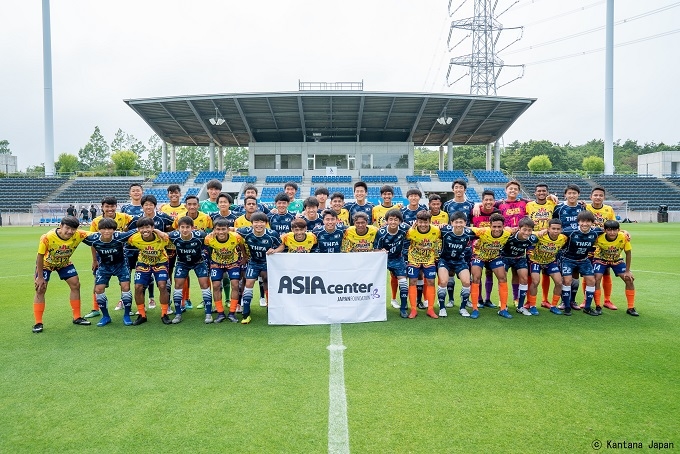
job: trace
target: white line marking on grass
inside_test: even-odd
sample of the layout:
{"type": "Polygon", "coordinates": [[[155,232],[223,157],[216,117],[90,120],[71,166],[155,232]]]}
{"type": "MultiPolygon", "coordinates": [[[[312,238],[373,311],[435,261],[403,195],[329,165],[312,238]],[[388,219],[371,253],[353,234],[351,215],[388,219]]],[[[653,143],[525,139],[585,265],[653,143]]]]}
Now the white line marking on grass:
{"type": "Polygon", "coordinates": [[[678,273],[661,272],[657,271],[638,270],[634,270],[633,274],[638,273],[643,273],[660,274],[665,275],[676,276],[680,277],[680,274],[678,273]]]}
{"type": "Polygon", "coordinates": [[[349,453],[349,441],[347,411],[347,404],[344,377],[344,362],[343,353],[346,347],[342,344],[342,337],[341,324],[331,324],[331,344],[327,347],[330,352],[329,397],[328,430],[328,452],[333,454],[340,453],[349,453]]]}
{"type": "Polygon", "coordinates": [[[0,279],[7,279],[16,278],[29,277],[29,276],[33,277],[35,276],[31,274],[27,274],[25,275],[5,276],[0,276],[0,279]]]}

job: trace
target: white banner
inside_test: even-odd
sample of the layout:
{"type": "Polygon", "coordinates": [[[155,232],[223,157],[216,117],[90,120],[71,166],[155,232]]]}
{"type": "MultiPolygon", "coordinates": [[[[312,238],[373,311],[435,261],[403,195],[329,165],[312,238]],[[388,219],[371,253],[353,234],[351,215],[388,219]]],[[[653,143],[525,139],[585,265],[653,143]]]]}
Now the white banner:
{"type": "Polygon", "coordinates": [[[267,256],[268,288],[268,324],[273,325],[302,325],[386,321],[386,296],[387,254],[378,252],[361,253],[280,253],[267,256]]]}

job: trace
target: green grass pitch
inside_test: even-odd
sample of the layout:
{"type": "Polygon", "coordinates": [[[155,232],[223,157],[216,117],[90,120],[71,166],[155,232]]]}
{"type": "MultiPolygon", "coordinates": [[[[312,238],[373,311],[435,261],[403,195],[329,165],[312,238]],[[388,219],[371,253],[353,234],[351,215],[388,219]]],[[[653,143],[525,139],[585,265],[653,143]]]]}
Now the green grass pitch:
{"type": "MultiPolygon", "coordinates": [[[[576,313],[571,318],[554,316],[542,308],[540,317],[499,318],[491,309],[483,309],[478,320],[462,319],[454,309],[446,319],[430,320],[422,313],[414,320],[404,320],[389,306],[387,323],[342,325],[350,452],[592,452],[593,441],[667,442],[680,446],[677,418],[680,413],[680,330],[678,300],[680,293],[680,224],[627,224],[633,243],[633,271],[636,278],[638,319],[626,315],[624,310],[606,311],[600,318],[576,313]]],[[[120,312],[111,311],[114,323],[102,328],[72,326],[67,286],[54,275],[48,290],[44,334],[32,334],[33,273],[38,238],[47,228],[0,228],[1,273],[0,362],[0,452],[328,452],[329,357],[330,327],[269,327],[264,309],[254,305],[252,325],[203,325],[201,310],[188,311],[182,324],[166,326],[159,321],[160,308],[149,312],[150,322],[139,327],[123,327],[120,312]]],[[[73,258],[81,277],[84,314],[91,308],[90,249],[82,245],[73,258]]],[[[622,282],[615,278],[613,301],[626,309],[622,282]]],[[[111,306],[119,299],[116,281],[108,292],[111,306]]],[[[197,302],[201,295],[193,278],[192,299],[197,302]]]]}

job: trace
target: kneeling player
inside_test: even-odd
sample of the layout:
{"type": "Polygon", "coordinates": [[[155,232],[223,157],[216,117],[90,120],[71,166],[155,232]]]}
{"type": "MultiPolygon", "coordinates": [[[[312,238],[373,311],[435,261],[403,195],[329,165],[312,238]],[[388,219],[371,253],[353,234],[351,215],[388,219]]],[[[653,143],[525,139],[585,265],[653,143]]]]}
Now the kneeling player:
{"type": "Polygon", "coordinates": [[[466,227],[467,217],[462,211],[456,211],[451,214],[451,224],[441,228],[442,248],[438,264],[438,275],[439,285],[437,293],[440,307],[439,316],[446,317],[445,301],[449,279],[453,274],[458,276],[462,286],[460,293],[461,297],[461,307],[459,312],[462,317],[470,317],[466,307],[469,303],[471,279],[469,268],[466,258],[466,250],[470,241],[476,237],[473,231],[466,227]],[[447,283],[447,287],[442,287],[442,283],[447,283]]]}
{"type": "Polygon", "coordinates": [[[632,316],[637,316],[639,315],[635,309],[634,304],[635,296],[634,277],[630,270],[632,251],[631,245],[627,235],[619,230],[620,228],[619,223],[614,220],[609,220],[604,222],[604,234],[600,235],[596,243],[596,250],[594,256],[593,267],[595,275],[595,297],[596,311],[601,313],[600,299],[601,297],[601,283],[606,272],[610,268],[614,272],[615,276],[619,277],[625,282],[625,293],[628,307],[626,313],[632,316]],[[625,262],[620,255],[623,250],[625,257],[625,262]]]}

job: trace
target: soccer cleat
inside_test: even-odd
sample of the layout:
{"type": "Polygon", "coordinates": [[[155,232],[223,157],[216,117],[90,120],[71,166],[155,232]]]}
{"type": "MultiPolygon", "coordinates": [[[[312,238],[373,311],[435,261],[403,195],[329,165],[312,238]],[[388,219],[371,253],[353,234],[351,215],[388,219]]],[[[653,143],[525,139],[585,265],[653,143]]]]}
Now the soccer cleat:
{"type": "Polygon", "coordinates": [[[450,301],[447,301],[445,305],[447,308],[451,308],[455,306],[453,300],[448,300],[450,301]]]}
{"type": "Polygon", "coordinates": [[[213,323],[213,318],[211,314],[206,314],[205,317],[204,322],[205,324],[209,324],[213,323]]]}
{"type": "Polygon", "coordinates": [[[149,309],[155,309],[156,307],[156,303],[154,299],[155,298],[150,298],[149,301],[149,309]]]}
{"type": "MultiPolygon", "coordinates": [[[[639,312],[638,314],[636,310],[634,307],[626,310],[626,314],[637,317],[638,315],[639,317],[639,312]]],[[[43,325],[41,324],[40,324],[41,326],[43,325]]]]}
{"type": "Polygon", "coordinates": [[[34,333],[39,333],[43,332],[43,323],[38,323],[33,326],[32,331],[34,333]]]}
{"type": "Polygon", "coordinates": [[[73,324],[78,325],[87,326],[91,325],[91,322],[82,317],[77,317],[79,318],[73,319],[73,324]]]}
{"type": "Polygon", "coordinates": [[[188,310],[193,309],[193,307],[192,303],[188,298],[185,302],[185,306],[184,307],[188,310]]]}
{"type": "MultiPolygon", "coordinates": [[[[516,309],[516,312],[522,314],[526,316],[530,316],[532,315],[530,311],[526,308],[522,306],[516,309]]],[[[500,313],[502,311],[499,311],[499,315],[500,313]]]]}
{"type": "Polygon", "coordinates": [[[176,314],[174,318],[172,320],[172,324],[177,324],[181,323],[182,319],[182,318],[181,314],[176,314]]]}
{"type": "Polygon", "coordinates": [[[249,324],[251,322],[251,318],[249,314],[248,316],[244,318],[241,320],[241,324],[249,324]]]}
{"type": "Polygon", "coordinates": [[[479,316],[479,311],[477,310],[473,310],[471,314],[470,312],[470,318],[473,319],[477,319],[479,316]]]}
{"type": "Polygon", "coordinates": [[[123,318],[123,322],[125,326],[131,326],[133,323],[131,319],[129,314],[124,314],[123,318]]]}
{"type": "Polygon", "coordinates": [[[596,306],[595,310],[597,314],[598,315],[602,315],[602,307],[600,306],[596,306]]]}
{"type": "MultiPolygon", "coordinates": [[[[218,313],[217,317],[214,319],[214,323],[220,323],[226,320],[227,318],[225,314],[223,313],[218,313]]],[[[206,320],[207,320],[209,315],[210,314],[206,315],[206,320]]]]}
{"type": "Polygon", "coordinates": [[[582,308],[578,305],[574,303],[575,304],[571,304],[571,309],[578,311],[582,310],[580,309],[582,308]]]}
{"type": "Polygon", "coordinates": [[[84,318],[90,318],[97,317],[101,315],[100,311],[96,310],[92,310],[92,311],[85,315],[84,318]]]}
{"type": "Polygon", "coordinates": [[[174,312],[172,304],[168,306],[167,313],[168,315],[172,315],[174,312]]]}
{"type": "Polygon", "coordinates": [[[143,317],[140,313],[137,318],[133,323],[134,326],[137,326],[147,322],[147,317],[143,317]]]}
{"type": "Polygon", "coordinates": [[[121,298],[117,304],[114,309],[115,310],[123,310],[124,308],[123,302],[121,298]]]}
{"type": "Polygon", "coordinates": [[[204,303],[203,302],[199,303],[196,307],[198,309],[203,309],[204,307],[204,303]]]}
{"type": "Polygon", "coordinates": [[[438,316],[434,311],[435,310],[428,309],[426,313],[427,316],[432,318],[437,320],[438,316]]]}
{"type": "Polygon", "coordinates": [[[505,310],[500,310],[498,311],[498,315],[507,319],[511,319],[512,317],[512,315],[506,310],[508,309],[503,309],[505,310]]]}
{"type": "Polygon", "coordinates": [[[597,311],[589,307],[587,307],[583,309],[583,313],[586,314],[593,316],[596,316],[601,315],[597,313],[597,311]]]}
{"type": "Polygon", "coordinates": [[[609,300],[605,300],[604,303],[604,307],[611,310],[618,310],[617,306],[616,306],[609,300]]]}
{"type": "Polygon", "coordinates": [[[464,308],[463,308],[459,310],[459,314],[463,317],[469,317],[471,316],[469,312],[464,308]]]}
{"type": "Polygon", "coordinates": [[[423,302],[418,302],[417,304],[417,308],[420,309],[427,309],[427,305],[423,302]]]}
{"type": "Polygon", "coordinates": [[[412,309],[408,317],[410,319],[414,319],[418,315],[417,313],[417,309],[412,309]]]}
{"type": "Polygon", "coordinates": [[[401,318],[408,318],[408,313],[406,309],[402,309],[401,308],[400,313],[401,318]]]}
{"type": "Polygon", "coordinates": [[[172,323],[170,319],[167,314],[161,317],[161,320],[163,324],[168,325],[172,323]]]}
{"type": "Polygon", "coordinates": [[[242,313],[242,308],[240,304],[237,304],[235,312],[238,313],[242,313]]]}
{"type": "Polygon", "coordinates": [[[532,316],[536,316],[541,315],[536,307],[537,306],[531,306],[529,309],[529,311],[532,316]]]}
{"type": "Polygon", "coordinates": [[[400,304],[396,299],[392,299],[391,302],[391,306],[396,309],[400,309],[400,304]]]}
{"type": "Polygon", "coordinates": [[[445,308],[441,308],[439,311],[439,317],[447,317],[447,312],[445,308]]]}
{"type": "Polygon", "coordinates": [[[267,307],[267,302],[266,297],[261,297],[259,301],[260,307],[267,307]]]}
{"type": "Polygon", "coordinates": [[[571,308],[565,308],[563,314],[563,315],[567,316],[571,316],[572,315],[571,310],[571,308]]]}
{"type": "Polygon", "coordinates": [[[560,310],[564,311],[565,309],[565,305],[562,303],[561,303],[556,307],[560,310]]]}
{"type": "Polygon", "coordinates": [[[483,307],[488,308],[495,308],[497,307],[494,303],[489,300],[485,300],[483,303],[483,307]]]}
{"type": "Polygon", "coordinates": [[[112,322],[111,318],[108,316],[103,316],[97,324],[98,327],[101,327],[106,325],[112,322]]]}
{"type": "Polygon", "coordinates": [[[550,308],[550,312],[556,315],[562,315],[562,311],[555,306],[551,306],[550,308]]]}
{"type": "Polygon", "coordinates": [[[228,314],[227,316],[227,320],[228,320],[232,323],[237,323],[239,322],[237,318],[234,314],[228,314]]]}
{"type": "Polygon", "coordinates": [[[584,309],[586,306],[585,300],[584,302],[583,302],[578,306],[580,309],[584,309]]]}
{"type": "Polygon", "coordinates": [[[549,302],[544,300],[544,301],[541,302],[541,307],[549,309],[552,307],[550,303],[549,302]]]}

